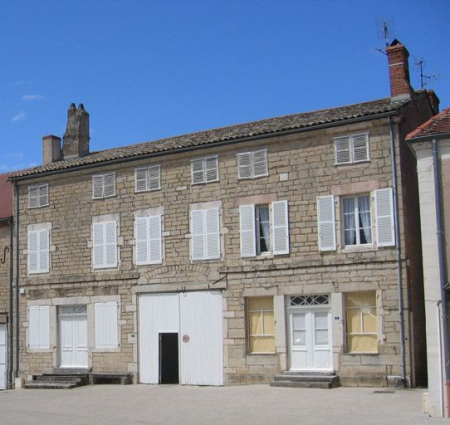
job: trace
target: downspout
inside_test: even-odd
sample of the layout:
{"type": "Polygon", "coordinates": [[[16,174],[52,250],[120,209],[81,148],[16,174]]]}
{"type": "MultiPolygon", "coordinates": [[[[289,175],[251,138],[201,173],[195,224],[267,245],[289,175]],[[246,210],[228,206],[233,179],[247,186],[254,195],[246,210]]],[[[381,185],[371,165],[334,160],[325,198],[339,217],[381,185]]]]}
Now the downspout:
{"type": "Polygon", "coordinates": [[[13,334],[14,330],[14,297],[13,293],[14,289],[14,248],[13,244],[14,238],[14,221],[12,217],[9,222],[10,238],[10,254],[9,277],[9,329],[8,338],[9,336],[8,355],[9,358],[8,363],[8,381],[7,388],[13,388],[13,369],[14,355],[13,357],[14,349],[14,338],[13,334]]]}
{"type": "Polygon", "coordinates": [[[403,386],[407,388],[406,373],[406,361],[405,338],[404,310],[403,293],[402,265],[401,252],[401,243],[400,236],[398,194],[398,182],[396,158],[396,151],[394,130],[391,115],[388,119],[390,133],[391,143],[392,172],[393,186],[394,219],[397,259],[397,269],[398,291],[398,296],[399,300],[398,307],[400,331],[400,340],[402,379],[403,386]]]}
{"type": "Polygon", "coordinates": [[[449,355],[449,344],[447,317],[447,313],[446,292],[445,288],[446,284],[446,259],[444,255],[445,250],[442,217],[441,213],[442,209],[441,188],[441,179],[439,159],[438,143],[436,139],[432,139],[432,152],[434,175],[435,207],[436,211],[437,240],[438,248],[438,253],[439,273],[441,293],[442,326],[443,334],[443,345],[444,357],[445,383],[447,395],[445,399],[447,403],[446,417],[450,417],[450,378],[449,355]]]}
{"type": "Polygon", "coordinates": [[[20,318],[19,303],[19,272],[20,268],[19,245],[19,188],[16,181],[14,183],[15,215],[14,213],[15,218],[16,250],[16,265],[15,288],[15,299],[16,303],[15,320],[15,336],[16,342],[15,349],[15,362],[14,375],[16,379],[18,377],[19,367],[19,322],[20,318]]]}

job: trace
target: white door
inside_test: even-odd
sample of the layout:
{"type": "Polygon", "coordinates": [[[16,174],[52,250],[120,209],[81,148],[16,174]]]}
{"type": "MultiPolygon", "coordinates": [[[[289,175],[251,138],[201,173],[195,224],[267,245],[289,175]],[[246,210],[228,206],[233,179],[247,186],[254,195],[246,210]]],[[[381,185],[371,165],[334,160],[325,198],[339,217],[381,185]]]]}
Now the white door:
{"type": "Polygon", "coordinates": [[[300,310],[290,312],[290,324],[291,370],[332,370],[332,349],[331,326],[331,312],[327,309],[318,309],[316,310],[300,310]]]}
{"type": "Polygon", "coordinates": [[[68,307],[62,307],[60,311],[59,323],[60,327],[60,367],[77,368],[88,368],[88,362],[87,328],[87,317],[85,311],[85,306],[70,306],[68,307]],[[81,310],[84,312],[73,312],[77,310],[81,310]],[[73,307],[82,307],[77,309],[73,309],[73,307]]]}
{"type": "Polygon", "coordinates": [[[4,324],[0,324],[0,390],[6,389],[6,355],[7,351],[6,348],[6,325],[4,324]]]}

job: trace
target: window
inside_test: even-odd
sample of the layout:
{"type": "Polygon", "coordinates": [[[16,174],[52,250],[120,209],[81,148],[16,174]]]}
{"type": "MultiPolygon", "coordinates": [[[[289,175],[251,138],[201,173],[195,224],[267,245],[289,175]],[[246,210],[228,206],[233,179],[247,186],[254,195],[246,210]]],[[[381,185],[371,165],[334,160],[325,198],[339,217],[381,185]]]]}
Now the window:
{"type": "Polygon", "coordinates": [[[218,162],[218,156],[213,156],[211,157],[201,158],[195,159],[191,161],[191,180],[192,184],[209,183],[207,182],[219,181],[218,162]]]}
{"type": "Polygon", "coordinates": [[[242,153],[237,155],[238,163],[238,178],[241,179],[255,178],[268,175],[268,168],[267,149],[257,151],[242,153]]]}
{"type": "MultiPolygon", "coordinates": [[[[348,247],[370,246],[376,243],[377,248],[395,246],[395,232],[393,206],[393,196],[391,188],[383,189],[376,190],[370,195],[361,195],[342,198],[341,206],[342,216],[342,236],[343,246],[348,247]],[[376,230],[375,239],[373,233],[373,228],[376,230]]],[[[333,195],[321,196],[317,198],[318,230],[319,251],[331,251],[336,250],[336,245],[335,199],[333,195]]]]}
{"type": "Polygon", "coordinates": [[[334,140],[335,148],[335,164],[347,164],[361,162],[370,160],[369,153],[369,138],[368,134],[360,134],[351,136],[335,138],[334,140]]]}
{"type": "Polygon", "coordinates": [[[93,223],[93,268],[95,269],[110,268],[117,267],[117,226],[116,221],[107,221],[103,222],[93,223]]]}
{"type": "Polygon", "coordinates": [[[49,266],[50,254],[50,225],[44,224],[34,225],[28,227],[28,274],[48,273],[50,270],[49,266]]]}
{"type": "Polygon", "coordinates": [[[140,217],[136,217],[135,222],[136,256],[136,265],[157,264],[162,263],[163,256],[162,247],[162,215],[154,215],[156,216],[140,217]]]}
{"type": "Polygon", "coordinates": [[[153,166],[143,167],[135,169],[135,191],[138,192],[157,190],[161,188],[161,184],[160,180],[161,174],[161,169],[160,165],[155,165],[153,166]]]}
{"type": "Polygon", "coordinates": [[[220,212],[219,208],[215,208],[211,209],[200,209],[192,210],[190,218],[191,234],[191,261],[202,260],[220,259],[221,254],[220,225],[220,212]]]}
{"type": "Polygon", "coordinates": [[[364,292],[346,293],[345,298],[346,324],[347,334],[347,352],[352,353],[377,353],[378,336],[377,327],[376,304],[376,293],[374,292],[364,292]]]}
{"type": "Polygon", "coordinates": [[[50,345],[49,340],[49,306],[29,306],[29,348],[34,349],[49,349],[50,345]]]}
{"type": "Polygon", "coordinates": [[[240,205],[240,225],[241,257],[252,257],[267,253],[273,253],[274,255],[289,254],[289,248],[288,201],[278,201],[271,204],[257,205],[240,205]]]}
{"type": "Polygon", "coordinates": [[[371,215],[370,198],[367,194],[363,196],[351,197],[343,199],[343,214],[344,236],[344,240],[345,246],[358,245],[367,245],[372,244],[372,226],[371,215]]]}
{"type": "Polygon", "coordinates": [[[95,303],[95,348],[100,349],[109,349],[118,348],[119,344],[118,335],[118,306],[117,302],[105,302],[101,303],[95,303]]]}
{"type": "Polygon", "coordinates": [[[101,199],[117,195],[116,194],[116,178],[115,173],[107,173],[109,174],[94,175],[92,178],[93,194],[93,199],[101,199]]]}
{"type": "Polygon", "coordinates": [[[273,297],[251,297],[247,299],[247,313],[248,353],[274,353],[275,351],[274,310],[273,297]]]}
{"type": "Polygon", "coordinates": [[[30,186],[28,189],[28,208],[38,208],[49,205],[49,184],[44,184],[42,185],[30,186]]]}

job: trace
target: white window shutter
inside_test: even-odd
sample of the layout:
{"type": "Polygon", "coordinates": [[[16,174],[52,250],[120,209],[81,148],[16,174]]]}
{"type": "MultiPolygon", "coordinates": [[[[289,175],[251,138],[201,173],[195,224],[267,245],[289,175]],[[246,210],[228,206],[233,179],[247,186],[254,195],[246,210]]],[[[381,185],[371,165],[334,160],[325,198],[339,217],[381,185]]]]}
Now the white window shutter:
{"type": "Polygon", "coordinates": [[[365,134],[364,135],[360,135],[356,136],[353,137],[353,161],[356,162],[365,161],[369,160],[369,149],[368,136],[369,135],[365,134]]]}
{"type": "Polygon", "coordinates": [[[391,188],[387,188],[374,191],[375,199],[376,221],[377,242],[377,246],[382,247],[395,246],[394,212],[393,211],[393,194],[391,188]]]}
{"type": "Polygon", "coordinates": [[[255,177],[264,176],[268,174],[267,150],[263,149],[265,150],[256,151],[252,153],[253,159],[253,177],[255,177]]]}
{"type": "Polygon", "coordinates": [[[149,247],[149,264],[158,264],[162,262],[162,239],[161,228],[162,218],[159,214],[158,216],[152,216],[147,218],[149,231],[148,235],[149,247]]]}
{"type": "Polygon", "coordinates": [[[160,189],[161,185],[160,184],[160,169],[161,169],[160,165],[155,165],[157,166],[152,166],[148,167],[148,190],[155,190],[160,189]]]}
{"type": "Polygon", "coordinates": [[[335,163],[338,164],[346,164],[351,162],[351,158],[350,139],[347,137],[343,138],[339,138],[335,139],[335,163]]]}
{"type": "Polygon", "coordinates": [[[136,264],[138,265],[149,264],[148,239],[148,222],[147,217],[137,217],[135,221],[135,229],[136,251],[136,264]]]}
{"type": "Polygon", "coordinates": [[[38,267],[40,272],[49,272],[49,233],[50,233],[49,229],[39,230],[39,262],[38,267]]]}
{"type": "Polygon", "coordinates": [[[239,209],[240,215],[240,237],[241,257],[252,257],[256,256],[255,224],[255,209],[254,205],[241,205],[239,209]]]}
{"type": "Polygon", "coordinates": [[[39,231],[28,231],[28,244],[27,248],[28,252],[28,273],[35,273],[39,271],[39,231]]]}
{"type": "Polygon", "coordinates": [[[113,267],[117,266],[117,226],[115,221],[111,221],[113,222],[108,222],[104,223],[105,235],[105,267],[113,267]]]}
{"type": "Polygon", "coordinates": [[[218,157],[210,157],[205,159],[205,170],[206,182],[210,182],[219,180],[218,169],[218,157]]]}
{"type": "Polygon", "coordinates": [[[272,230],[273,228],[273,254],[276,255],[289,254],[289,230],[288,207],[288,201],[283,201],[272,202],[273,221],[272,230]]]}
{"type": "Polygon", "coordinates": [[[104,175],[104,197],[106,197],[115,196],[116,192],[115,184],[116,180],[115,172],[110,174],[108,174],[104,175]]]}
{"type": "Polygon", "coordinates": [[[50,345],[49,342],[49,306],[29,306],[29,347],[33,349],[48,349],[50,345]]]}
{"type": "Polygon", "coordinates": [[[49,188],[48,184],[43,185],[39,186],[39,206],[44,206],[48,205],[49,201],[48,196],[49,188]]]}
{"type": "Polygon", "coordinates": [[[147,168],[137,168],[139,169],[135,169],[135,191],[138,192],[146,191],[147,189],[147,168]]]}
{"type": "Polygon", "coordinates": [[[99,268],[104,267],[105,260],[104,249],[105,242],[104,239],[104,223],[94,223],[93,226],[93,268],[99,268]]]}
{"type": "Polygon", "coordinates": [[[220,259],[220,213],[219,209],[205,210],[206,224],[206,259],[220,259]]]}
{"type": "Polygon", "coordinates": [[[39,205],[39,190],[38,186],[33,186],[28,188],[28,204],[29,208],[37,208],[39,205]]]}
{"type": "Polygon", "coordinates": [[[96,199],[103,198],[103,175],[92,176],[93,194],[93,198],[96,199]]]}
{"type": "Polygon", "coordinates": [[[319,251],[332,251],[336,249],[335,215],[334,198],[333,194],[328,196],[321,196],[317,198],[318,229],[319,251]]]}
{"type": "Polygon", "coordinates": [[[201,260],[205,258],[205,235],[204,210],[195,210],[191,212],[191,256],[192,260],[201,260]]]}
{"type": "Polygon", "coordinates": [[[252,176],[252,157],[251,153],[242,153],[237,155],[238,161],[238,176],[240,179],[247,178],[251,178],[252,176]]]}
{"type": "Polygon", "coordinates": [[[191,178],[192,184],[196,184],[203,183],[204,181],[204,160],[202,159],[196,159],[191,161],[191,178]]]}
{"type": "Polygon", "coordinates": [[[95,347],[101,349],[109,349],[118,348],[119,344],[118,337],[118,304],[115,302],[107,302],[103,303],[95,303],[95,347]]]}

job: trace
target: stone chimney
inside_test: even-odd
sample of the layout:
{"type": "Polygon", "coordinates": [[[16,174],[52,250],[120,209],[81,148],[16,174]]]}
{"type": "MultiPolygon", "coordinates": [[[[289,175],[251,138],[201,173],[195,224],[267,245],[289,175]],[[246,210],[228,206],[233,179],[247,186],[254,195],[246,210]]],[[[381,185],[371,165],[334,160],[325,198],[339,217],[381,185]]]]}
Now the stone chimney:
{"type": "Polygon", "coordinates": [[[64,159],[83,157],[89,153],[89,115],[87,111],[85,111],[83,104],[79,104],[78,109],[73,102],[68,109],[68,118],[66,131],[63,137],[63,153],[64,159]]]}
{"type": "Polygon", "coordinates": [[[43,165],[61,160],[61,138],[53,135],[49,135],[42,138],[43,150],[43,165]]]}
{"type": "Polygon", "coordinates": [[[405,46],[395,39],[386,49],[386,51],[388,58],[390,81],[391,97],[411,97],[414,92],[410,84],[409,65],[408,59],[409,53],[405,47],[405,46]]]}

